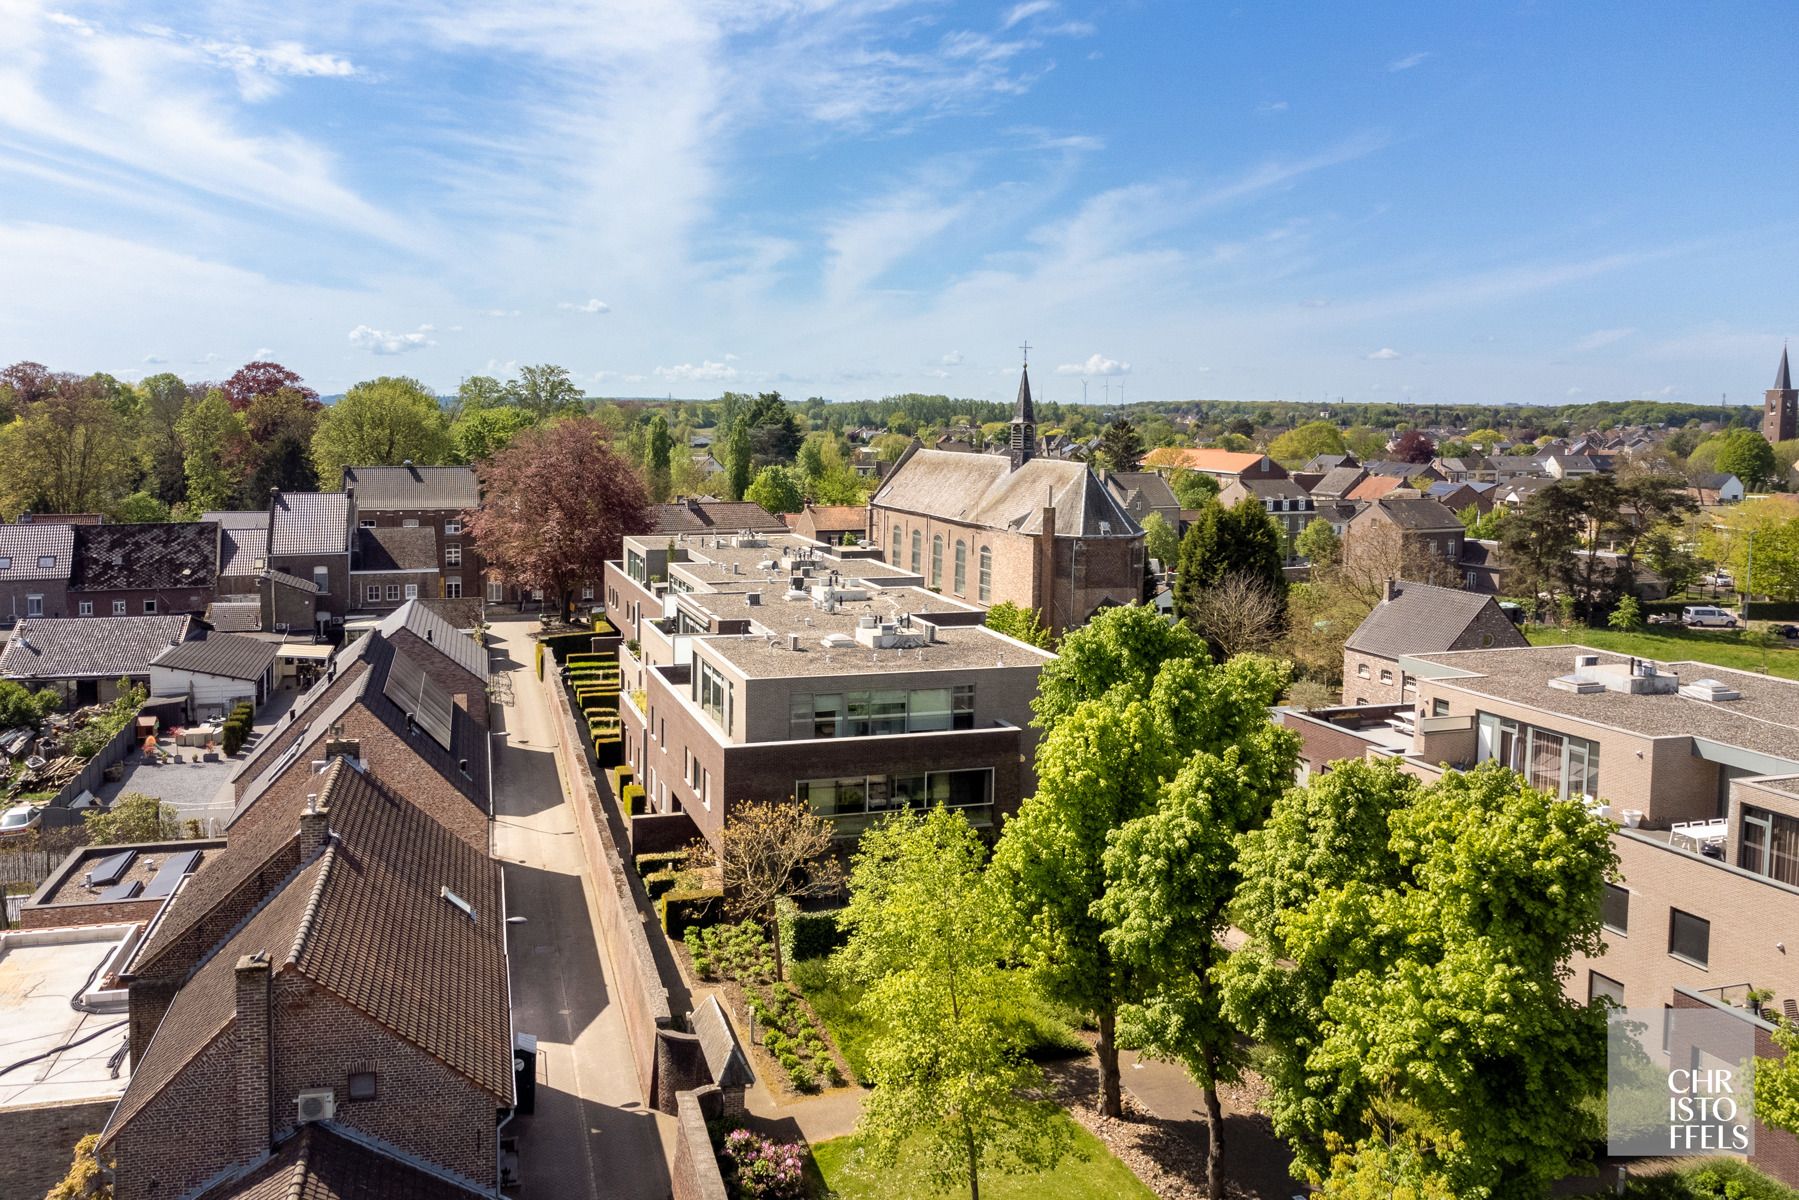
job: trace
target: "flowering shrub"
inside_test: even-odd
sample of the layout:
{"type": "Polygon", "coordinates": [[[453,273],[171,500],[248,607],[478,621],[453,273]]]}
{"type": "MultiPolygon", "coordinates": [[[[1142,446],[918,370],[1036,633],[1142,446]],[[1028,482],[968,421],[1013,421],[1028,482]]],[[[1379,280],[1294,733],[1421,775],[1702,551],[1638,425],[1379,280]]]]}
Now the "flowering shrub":
{"type": "Polygon", "coordinates": [[[727,1178],[734,1195],[749,1200],[798,1200],[803,1194],[803,1157],[797,1145],[772,1140],[743,1129],[733,1130],[725,1139],[723,1155],[727,1178]]]}

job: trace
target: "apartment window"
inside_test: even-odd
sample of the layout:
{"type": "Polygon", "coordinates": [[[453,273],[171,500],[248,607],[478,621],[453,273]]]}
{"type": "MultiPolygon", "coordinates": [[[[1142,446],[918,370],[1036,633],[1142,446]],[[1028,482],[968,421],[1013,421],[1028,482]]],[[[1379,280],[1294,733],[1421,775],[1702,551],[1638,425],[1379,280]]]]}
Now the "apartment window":
{"type": "Polygon", "coordinates": [[[329,569],[324,566],[314,566],[312,574],[315,587],[321,593],[329,592],[329,569]]]}
{"type": "Polygon", "coordinates": [[[416,519],[404,519],[402,525],[403,528],[419,528],[419,521],[416,519]]]}
{"type": "Polygon", "coordinates": [[[486,600],[490,603],[499,603],[504,601],[504,584],[496,580],[489,580],[486,587],[486,600]]]}
{"type": "Polygon", "coordinates": [[[27,596],[27,616],[40,618],[43,614],[43,596],[39,594],[32,594],[27,596]]]}
{"type": "Polygon", "coordinates": [[[1703,968],[1709,965],[1709,921],[1678,909],[1670,909],[1670,920],[1668,951],[1670,955],[1703,968]]]}
{"type": "Polygon", "coordinates": [[[953,592],[959,596],[965,593],[966,587],[967,561],[967,549],[965,541],[958,539],[954,549],[954,561],[953,592]]]}
{"type": "Polygon", "coordinates": [[[647,583],[647,569],[645,559],[641,552],[634,550],[628,550],[626,556],[626,563],[627,573],[630,578],[640,584],[647,583]]]}
{"type": "Polygon", "coordinates": [[[1599,743],[1543,729],[1492,714],[1480,713],[1478,717],[1478,761],[1497,761],[1525,775],[1531,786],[1551,793],[1561,799],[1595,798],[1598,794],[1599,743]]]}
{"type": "Polygon", "coordinates": [[[1391,670],[1383,668],[1380,672],[1380,681],[1384,684],[1391,684],[1393,681],[1393,674],[1391,670]]]}
{"type": "Polygon", "coordinates": [[[695,699],[702,711],[723,729],[730,730],[731,702],[731,689],[723,674],[709,661],[695,657],[693,672],[695,699]]]}
{"type": "Polygon", "coordinates": [[[978,600],[984,603],[989,602],[991,598],[992,566],[992,553],[989,547],[984,546],[979,549],[978,560],[978,600]]]}
{"type": "Polygon", "coordinates": [[[375,1072],[355,1072],[348,1075],[347,1086],[348,1099],[352,1101],[366,1101],[376,1099],[378,1094],[377,1078],[375,1072]]]}
{"type": "Polygon", "coordinates": [[[444,584],[446,598],[457,599],[462,598],[462,580],[457,577],[446,577],[444,584]]]}
{"type": "Polygon", "coordinates": [[[387,584],[385,587],[386,599],[391,602],[396,602],[400,600],[400,585],[396,584],[387,584]]]}
{"type": "Polygon", "coordinates": [[[381,598],[381,586],[377,584],[369,584],[366,588],[366,601],[372,603],[379,602],[381,598]]]}
{"type": "Polygon", "coordinates": [[[1589,970],[1589,1005],[1603,998],[1609,1000],[1617,1006],[1624,1007],[1624,987],[1622,983],[1598,972],[1589,970]]]}
{"type": "Polygon", "coordinates": [[[417,599],[418,594],[418,587],[414,584],[406,584],[403,589],[404,599],[409,600],[417,599]]]}
{"type": "Polygon", "coordinates": [[[1448,716],[1450,707],[1449,703],[1446,699],[1438,698],[1433,700],[1431,715],[1435,717],[1448,716]]]}
{"type": "Polygon", "coordinates": [[[943,572],[943,536],[934,534],[932,540],[930,586],[935,589],[941,589],[943,572]]]}
{"type": "Polygon", "coordinates": [[[1604,893],[1602,899],[1602,924],[1605,929],[1623,935],[1628,933],[1628,921],[1630,892],[1626,888],[1607,883],[1604,887],[1604,893]]]}
{"type": "Polygon", "coordinates": [[[371,519],[363,519],[359,521],[359,527],[365,529],[372,529],[377,527],[377,522],[371,519]]]}
{"type": "Polygon", "coordinates": [[[790,696],[790,738],[811,739],[870,736],[972,729],[974,725],[975,685],[961,684],[945,688],[868,691],[817,694],[795,693],[790,696]]]}
{"type": "Polygon", "coordinates": [[[52,569],[55,565],[55,556],[51,555],[41,555],[38,560],[38,567],[41,569],[52,569]]]}
{"type": "Polygon", "coordinates": [[[445,548],[445,562],[447,566],[460,566],[462,561],[462,549],[459,544],[448,544],[445,548]]]}
{"type": "Polygon", "coordinates": [[[462,526],[460,521],[456,520],[445,521],[444,528],[444,534],[447,536],[459,536],[462,532],[462,526]]]}
{"type": "Polygon", "coordinates": [[[158,610],[158,602],[153,598],[143,600],[143,611],[145,615],[155,614],[158,610]]]}
{"type": "Polygon", "coordinates": [[[112,603],[112,614],[115,616],[123,616],[127,615],[127,602],[123,600],[114,600],[112,603]]]}
{"type": "Polygon", "coordinates": [[[590,584],[582,587],[580,593],[581,600],[591,602],[594,598],[594,587],[590,584]]]}
{"type": "Polygon", "coordinates": [[[889,776],[862,775],[833,778],[804,779],[796,781],[794,796],[831,822],[837,837],[856,836],[888,813],[905,808],[941,806],[960,810],[970,822],[982,827],[992,824],[992,771],[990,767],[889,776]]]}
{"type": "Polygon", "coordinates": [[[1357,663],[1356,673],[1359,678],[1370,678],[1370,667],[1365,663],[1357,663]]]}
{"type": "Polygon", "coordinates": [[[922,570],[922,531],[914,529],[911,534],[910,561],[910,569],[915,575],[922,570]]]}
{"type": "Polygon", "coordinates": [[[1788,884],[1799,885],[1799,820],[1783,814],[1745,805],[1742,809],[1742,825],[1738,864],[1742,868],[1788,884]]]}
{"type": "Polygon", "coordinates": [[[78,612],[80,616],[90,616],[94,615],[94,605],[92,601],[84,600],[78,602],[78,612]]]}
{"type": "Polygon", "coordinates": [[[701,773],[700,798],[703,806],[709,811],[711,807],[710,784],[710,777],[709,770],[702,768],[701,773]]]}

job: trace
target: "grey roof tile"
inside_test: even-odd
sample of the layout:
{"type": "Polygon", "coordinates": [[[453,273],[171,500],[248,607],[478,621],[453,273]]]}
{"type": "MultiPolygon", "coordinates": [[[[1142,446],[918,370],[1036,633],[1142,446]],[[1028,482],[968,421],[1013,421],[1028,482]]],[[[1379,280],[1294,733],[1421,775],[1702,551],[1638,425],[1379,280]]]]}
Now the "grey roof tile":
{"type": "Polygon", "coordinates": [[[871,499],[872,506],[1003,530],[1040,533],[1042,508],[1053,504],[1056,510],[1056,528],[1059,536],[1141,535],[1141,528],[1084,462],[1035,458],[1013,470],[1008,456],[996,454],[963,454],[917,449],[900,462],[871,499]]]}
{"type": "Polygon", "coordinates": [[[346,489],[353,488],[358,509],[364,512],[395,510],[421,510],[438,509],[454,511],[476,508],[481,503],[476,469],[467,466],[363,466],[344,468],[342,485],[346,489]]]}
{"type": "Polygon", "coordinates": [[[227,633],[213,632],[167,648],[151,660],[152,664],[166,668],[242,680],[256,680],[264,673],[277,655],[278,647],[274,642],[227,633]]]}
{"type": "Polygon", "coordinates": [[[217,571],[220,538],[218,525],[208,522],[107,524],[77,527],[70,589],[85,591],[160,590],[212,587],[217,571]]]}
{"type": "Polygon", "coordinates": [[[137,616],[50,619],[30,617],[20,623],[0,656],[0,676],[18,681],[93,678],[102,679],[147,675],[149,662],[169,646],[186,640],[191,618],[185,615],[145,615],[137,616]]]}
{"type": "Polygon", "coordinates": [[[1525,647],[1529,643],[1503,615],[1494,597],[1404,580],[1395,586],[1403,590],[1393,599],[1380,602],[1345,642],[1345,648],[1389,659],[1403,655],[1449,651],[1477,618],[1489,609],[1500,616],[1505,632],[1498,636],[1497,647],[1525,647]]]}
{"type": "Polygon", "coordinates": [[[270,553],[275,556],[346,553],[350,550],[351,527],[351,504],[348,496],[341,492],[280,492],[272,499],[270,553]]]}
{"type": "Polygon", "coordinates": [[[64,524],[30,524],[0,524],[0,582],[16,580],[67,580],[72,571],[74,527],[64,524]]]}

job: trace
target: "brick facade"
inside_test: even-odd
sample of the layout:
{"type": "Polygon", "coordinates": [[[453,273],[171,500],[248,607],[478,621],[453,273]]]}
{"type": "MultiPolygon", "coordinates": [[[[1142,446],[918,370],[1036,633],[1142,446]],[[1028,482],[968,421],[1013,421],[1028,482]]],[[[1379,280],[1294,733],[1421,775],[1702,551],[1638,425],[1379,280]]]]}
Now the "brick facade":
{"type": "Polygon", "coordinates": [[[84,1136],[99,1133],[115,1103],[114,1099],[91,1101],[76,1101],[58,1104],[0,1109],[0,1145],[6,1148],[0,1155],[0,1197],[37,1200],[64,1178],[70,1168],[76,1143],[84,1136]]]}

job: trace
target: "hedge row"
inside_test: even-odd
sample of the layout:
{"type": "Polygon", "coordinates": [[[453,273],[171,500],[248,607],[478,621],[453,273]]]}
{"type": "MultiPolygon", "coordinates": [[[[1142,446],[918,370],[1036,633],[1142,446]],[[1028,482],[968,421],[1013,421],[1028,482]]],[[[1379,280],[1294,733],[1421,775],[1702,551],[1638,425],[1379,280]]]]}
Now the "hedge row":
{"type": "Polygon", "coordinates": [[[684,889],[676,888],[663,893],[656,902],[661,923],[668,936],[680,938],[689,929],[716,924],[722,918],[723,896],[719,889],[684,889]]]}
{"type": "Polygon", "coordinates": [[[221,736],[224,753],[228,756],[234,755],[240,750],[252,731],[253,723],[253,706],[247,702],[240,702],[227,717],[222,726],[221,736]]]}
{"type": "Polygon", "coordinates": [[[801,911],[791,901],[783,900],[776,905],[782,959],[789,962],[827,957],[844,943],[845,936],[838,923],[839,909],[815,911],[801,911]]]}

